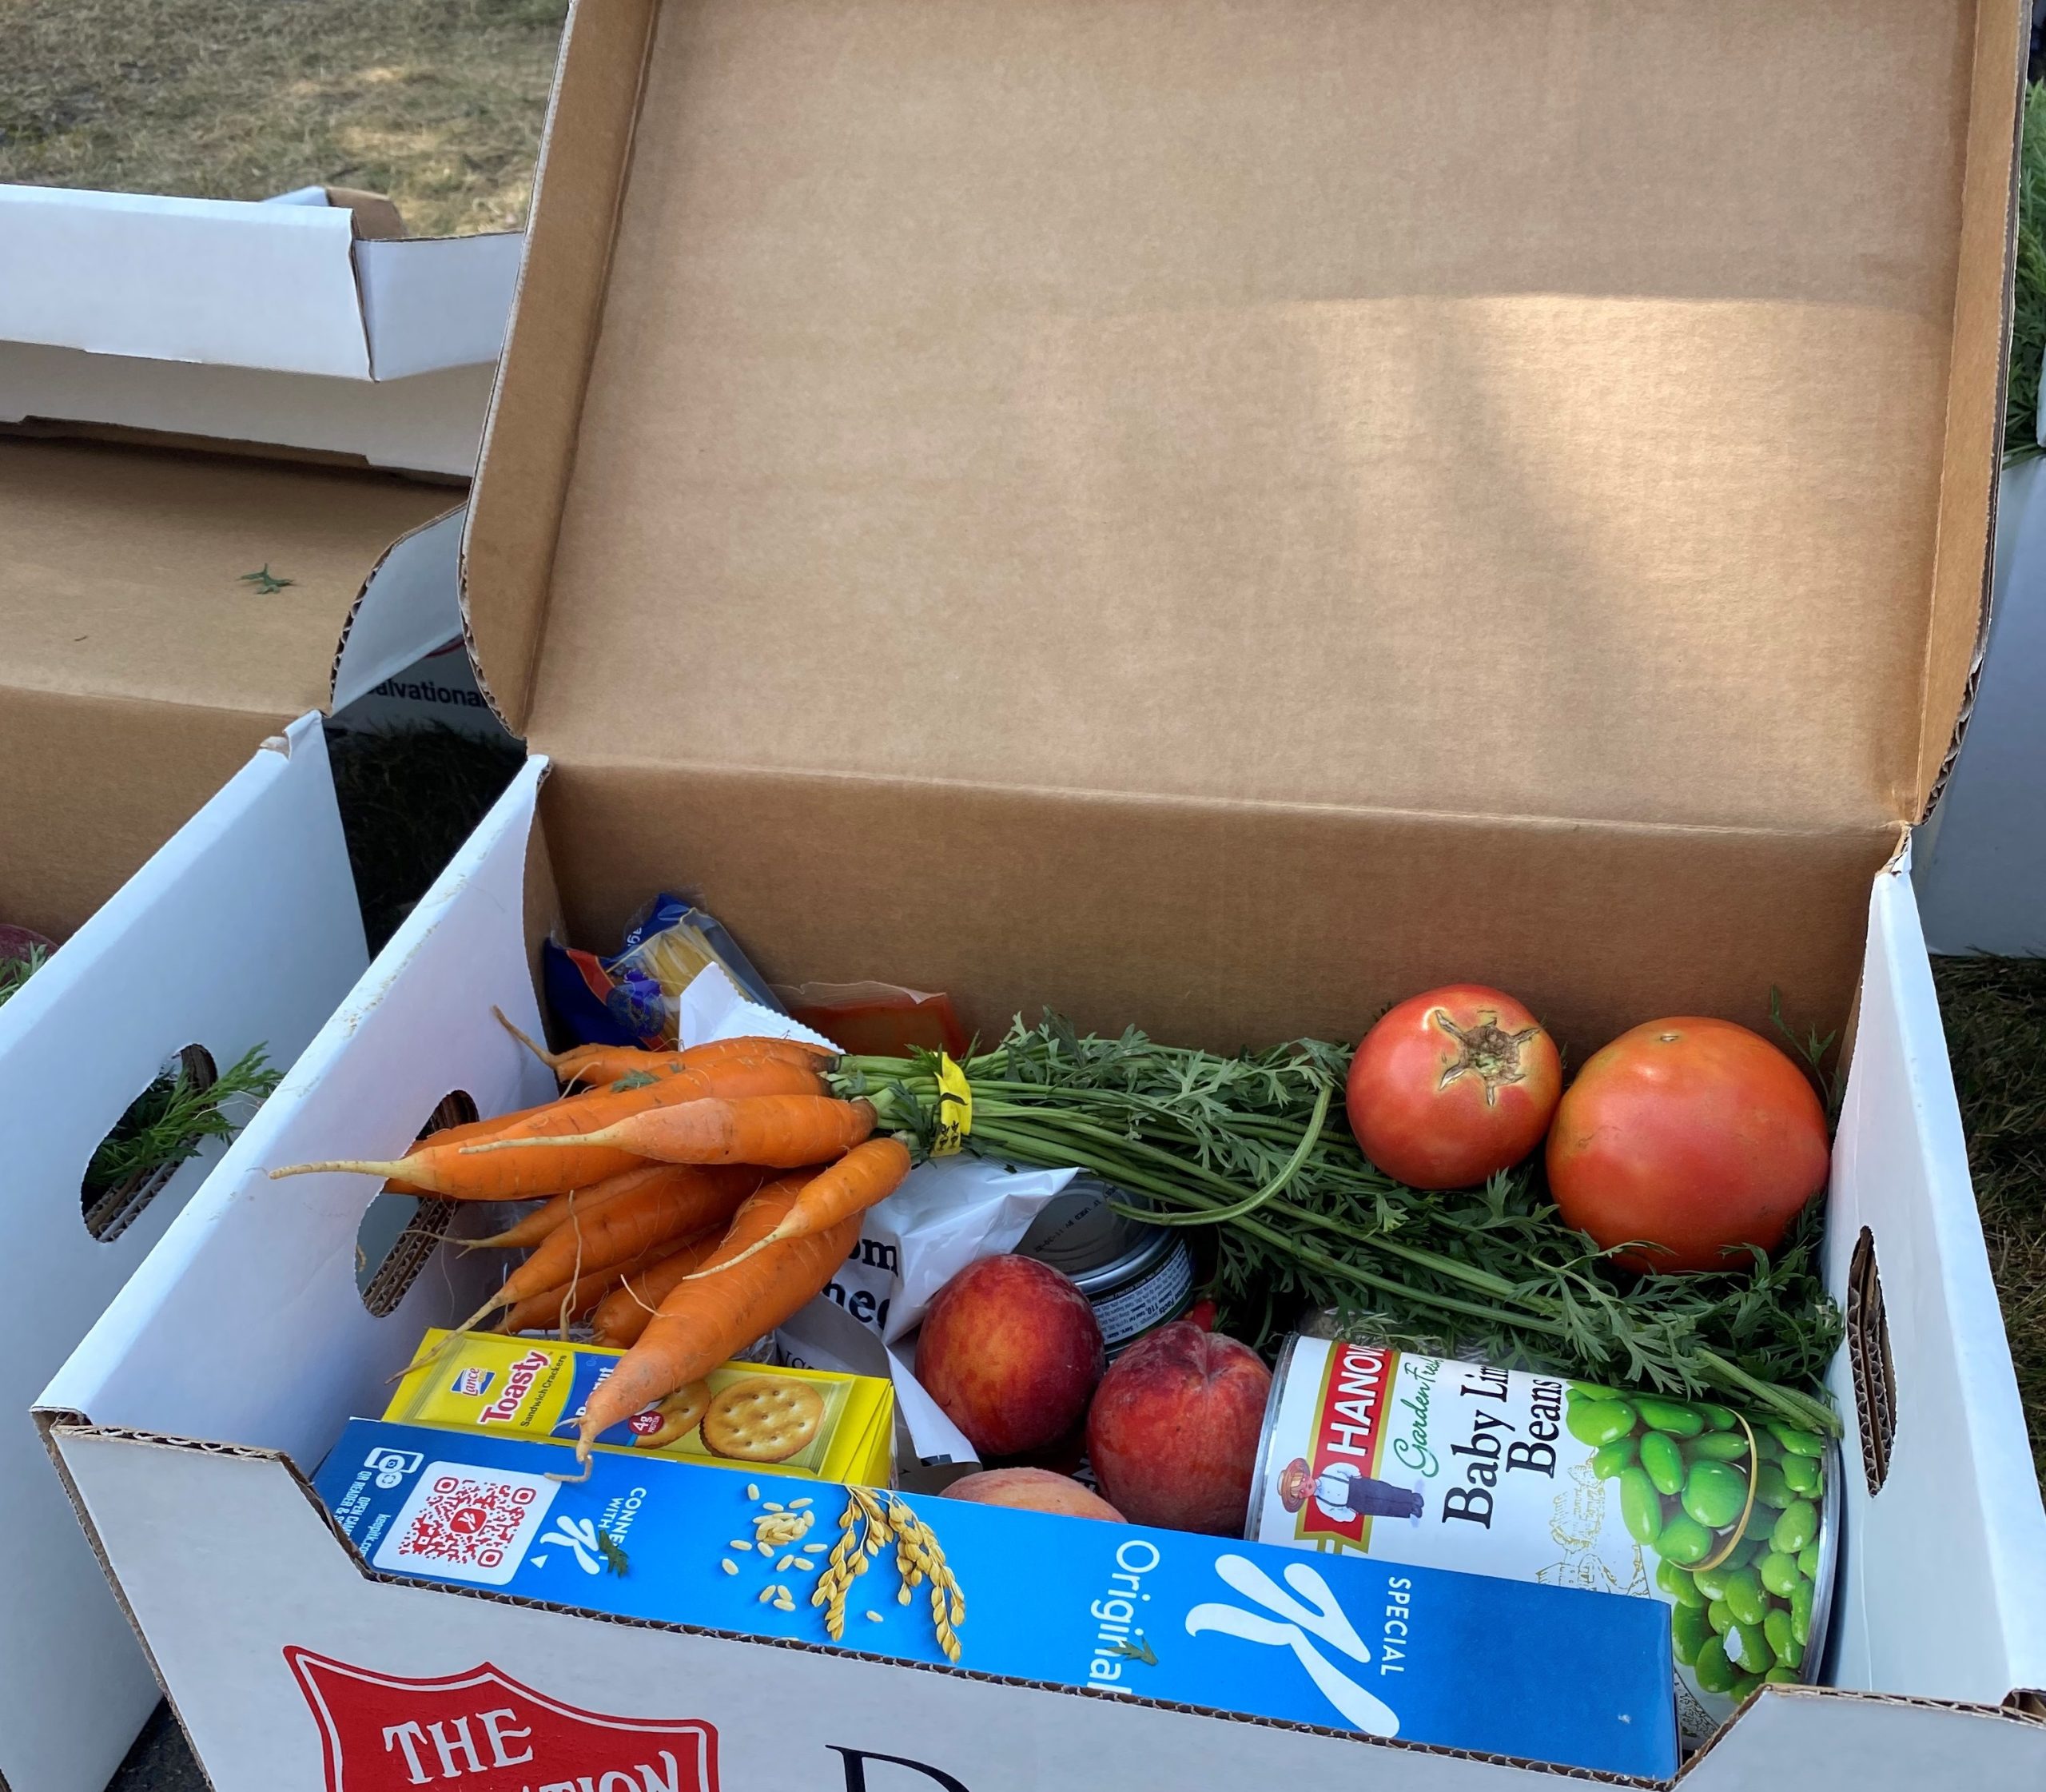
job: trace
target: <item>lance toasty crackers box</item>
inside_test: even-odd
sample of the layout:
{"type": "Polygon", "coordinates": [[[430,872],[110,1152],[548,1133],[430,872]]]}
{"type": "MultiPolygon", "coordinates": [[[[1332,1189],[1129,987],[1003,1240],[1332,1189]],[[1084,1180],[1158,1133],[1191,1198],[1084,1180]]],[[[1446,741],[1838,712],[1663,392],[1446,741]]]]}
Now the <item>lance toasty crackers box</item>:
{"type": "Polygon", "coordinates": [[[1668,1623],[1646,1600],[1343,1556],[1312,1557],[1273,1546],[770,1475],[721,1475],[675,1456],[599,1455],[587,1483],[555,1481],[559,1452],[518,1436],[448,1432],[360,1419],[351,1423],[315,1478],[316,1490],[372,1570],[625,1617],[818,1645],[1022,1679],[1659,1780],[1678,1767],[1668,1623]]]}
{"type": "MultiPolygon", "coordinates": [[[[599,1448],[677,1456],[726,1467],[886,1487],[893,1479],[894,1393],[882,1379],[734,1362],[599,1436],[599,1448]]],[[[594,1388],[607,1378],[624,1352],[594,1345],[496,1334],[452,1334],[430,1329],[383,1416],[392,1421],[569,1442],[594,1388]]]]}

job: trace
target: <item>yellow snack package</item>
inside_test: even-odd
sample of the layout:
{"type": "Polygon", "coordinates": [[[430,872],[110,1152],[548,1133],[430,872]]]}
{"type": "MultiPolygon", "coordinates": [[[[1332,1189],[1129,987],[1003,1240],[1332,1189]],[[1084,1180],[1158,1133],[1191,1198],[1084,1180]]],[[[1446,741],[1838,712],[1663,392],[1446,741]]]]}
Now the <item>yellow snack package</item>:
{"type": "MultiPolygon", "coordinates": [[[[733,1361],[599,1436],[597,1448],[617,1451],[650,1450],[717,1465],[862,1485],[890,1486],[894,1470],[894,1390],[886,1380],[733,1361]]],[[[572,1442],[585,1404],[625,1352],[594,1345],[488,1333],[452,1334],[430,1328],[383,1416],[386,1420],[572,1442]]]]}

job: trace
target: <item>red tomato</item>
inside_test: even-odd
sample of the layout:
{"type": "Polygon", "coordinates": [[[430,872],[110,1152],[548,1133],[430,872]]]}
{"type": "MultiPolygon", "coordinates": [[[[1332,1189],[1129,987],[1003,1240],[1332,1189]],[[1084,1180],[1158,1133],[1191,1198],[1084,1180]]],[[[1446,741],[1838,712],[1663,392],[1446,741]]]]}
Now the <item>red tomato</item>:
{"type": "Polygon", "coordinates": [[[1747,1258],[1726,1251],[1747,1244],[1772,1250],[1806,1202],[1825,1185],[1830,1159],[1826,1123],[1820,1102],[1805,1073],[1783,1053],[1751,1030],[1722,1019],[1681,1017],[1650,1022],[1626,1033],[1590,1057],[1564,1096],[1547,1144],[1549,1185],[1562,1219],[1606,1248],[1638,1240],[1666,1248],[1616,1259],[1632,1268],[1683,1272],[1741,1266],[1747,1258]]]}
{"type": "Polygon", "coordinates": [[[1374,1025],[1357,1050],[1347,1081],[1345,1101],[1351,1129],[1366,1156],[1384,1173],[1416,1189],[1446,1189],[1471,1186],[1523,1160],[1538,1145],[1556,1108],[1562,1082],[1560,1058],[1554,1042],[1526,1008],[1509,996],[1482,986],[1453,986],[1427,992],[1395,1006],[1374,1025]]]}

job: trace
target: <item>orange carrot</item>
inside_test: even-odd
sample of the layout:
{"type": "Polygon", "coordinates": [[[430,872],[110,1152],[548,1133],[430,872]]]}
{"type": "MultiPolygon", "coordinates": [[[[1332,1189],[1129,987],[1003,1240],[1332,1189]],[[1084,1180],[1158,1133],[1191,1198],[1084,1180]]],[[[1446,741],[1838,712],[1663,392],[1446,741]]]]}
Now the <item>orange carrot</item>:
{"type": "MultiPolygon", "coordinates": [[[[572,1214],[582,1221],[590,1221],[599,1208],[652,1181],[659,1181],[671,1165],[645,1164],[595,1184],[552,1197],[502,1232],[464,1243],[464,1249],[529,1248],[539,1244],[572,1214]]],[[[734,1193],[734,1201],[753,1192],[764,1179],[766,1173],[746,1166],[703,1166],[704,1175],[729,1179],[734,1193]]]]}
{"type": "Polygon", "coordinates": [[[590,1045],[554,1054],[520,1030],[497,1008],[492,1013],[512,1035],[551,1069],[565,1085],[575,1082],[604,1083],[637,1073],[664,1077],[687,1065],[707,1065],[738,1055],[814,1065],[834,1055],[822,1048],[803,1042],[754,1036],[708,1042],[689,1049],[656,1050],[631,1046],[590,1045]]]}
{"type": "MultiPolygon", "coordinates": [[[[826,1232],[777,1243],[728,1274],[685,1280],[667,1294],[639,1340],[592,1393],[580,1423],[577,1454],[586,1463],[597,1435],[710,1372],[740,1348],[781,1324],[824,1288],[858,1239],[861,1219],[855,1213],[826,1232]]],[[[794,1178],[784,1178],[748,1200],[707,1265],[744,1251],[774,1229],[802,1194],[794,1178]]]]}
{"type": "MultiPolygon", "coordinates": [[[[500,1136],[517,1122],[546,1111],[558,1112],[561,1105],[558,1101],[440,1129],[424,1135],[416,1141],[414,1149],[429,1143],[437,1145],[473,1142],[500,1136]]],[[[395,1180],[388,1183],[384,1192],[420,1196],[431,1193],[395,1180]]]]}
{"type": "Polygon", "coordinates": [[[712,1228],[678,1249],[660,1247],[667,1252],[643,1268],[623,1276],[598,1304],[590,1316],[594,1342],[621,1350],[636,1342],[669,1292],[722,1246],[727,1228],[712,1228]]]}
{"type": "Polygon", "coordinates": [[[540,1243],[462,1330],[469,1330],[491,1313],[587,1274],[631,1260],[656,1244],[729,1221],[749,1194],[734,1178],[711,1174],[693,1165],[660,1165],[660,1174],[639,1180],[636,1186],[587,1215],[573,1214],[540,1243]]]}
{"type": "MultiPolygon", "coordinates": [[[[630,1261],[584,1274],[571,1284],[565,1283],[527,1296],[505,1311],[498,1328],[504,1333],[559,1328],[586,1316],[629,1275],[651,1266],[673,1248],[673,1241],[668,1241],[630,1261]]],[[[712,1229],[704,1236],[715,1241],[718,1229],[712,1229]]]]}
{"type": "Polygon", "coordinates": [[[861,1215],[896,1190],[912,1166],[910,1152],[900,1140],[892,1136],[866,1139],[808,1182],[774,1230],[737,1255],[721,1255],[716,1263],[700,1268],[694,1279],[724,1273],[776,1243],[822,1232],[850,1217],[861,1215]]]}
{"type": "Polygon", "coordinates": [[[591,1156],[614,1150],[664,1161],[705,1164],[746,1163],[786,1169],[834,1160],[867,1137],[874,1124],[875,1109],[863,1100],[847,1101],[814,1094],[718,1097],[697,1100],[639,1113],[605,1127],[555,1138],[494,1141],[456,1149],[479,1159],[494,1154],[524,1157],[542,1148],[591,1156]]]}
{"type": "Polygon", "coordinates": [[[557,1227],[571,1210],[587,1215],[593,1206],[607,1198],[607,1192],[655,1167],[650,1165],[583,1189],[550,1197],[524,1213],[513,1225],[494,1235],[462,1242],[464,1251],[488,1248],[523,1248],[538,1244],[557,1227]]]}
{"type": "Polygon", "coordinates": [[[466,1147],[420,1147],[400,1161],[338,1160],[279,1167],[269,1173],[273,1178],[325,1172],[350,1173],[404,1180],[408,1186],[442,1199],[486,1201],[521,1200],[553,1195],[607,1178],[647,1161],[630,1153],[595,1149],[576,1153],[515,1152],[491,1158],[464,1156],[466,1147]]]}
{"type": "MultiPolygon", "coordinates": [[[[647,1153],[607,1147],[587,1137],[611,1123],[671,1104],[693,1105],[703,1098],[791,1097],[822,1104],[821,1077],[812,1065],[735,1057],[701,1069],[694,1067],[639,1087],[607,1089],[571,1097],[515,1122],[505,1135],[472,1146],[439,1145],[437,1134],[400,1161],[332,1161],[273,1169],[272,1177],[324,1171],[347,1171],[401,1179],[411,1186],[445,1199],[500,1200],[552,1195],[594,1184],[643,1165],[647,1153]]],[[[827,1149],[794,1162],[818,1162],[838,1153],[827,1149]]],[[[734,1157],[720,1161],[762,1161],[734,1157]]]]}

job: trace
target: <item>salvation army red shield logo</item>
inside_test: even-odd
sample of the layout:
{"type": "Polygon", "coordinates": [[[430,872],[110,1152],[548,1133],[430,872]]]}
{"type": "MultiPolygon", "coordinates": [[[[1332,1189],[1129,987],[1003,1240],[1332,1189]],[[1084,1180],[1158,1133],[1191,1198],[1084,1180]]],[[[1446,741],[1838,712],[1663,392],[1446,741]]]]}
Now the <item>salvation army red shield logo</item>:
{"type": "Polygon", "coordinates": [[[453,1792],[531,1792],[550,1785],[571,1787],[575,1792],[717,1792],[716,1732],[701,1719],[635,1719],[591,1713],[535,1692],[488,1663],[446,1678],[407,1679],[360,1668],[289,1646],[283,1651],[322,1731],[328,1792],[411,1792],[411,1789],[441,1786],[453,1792]]]}

